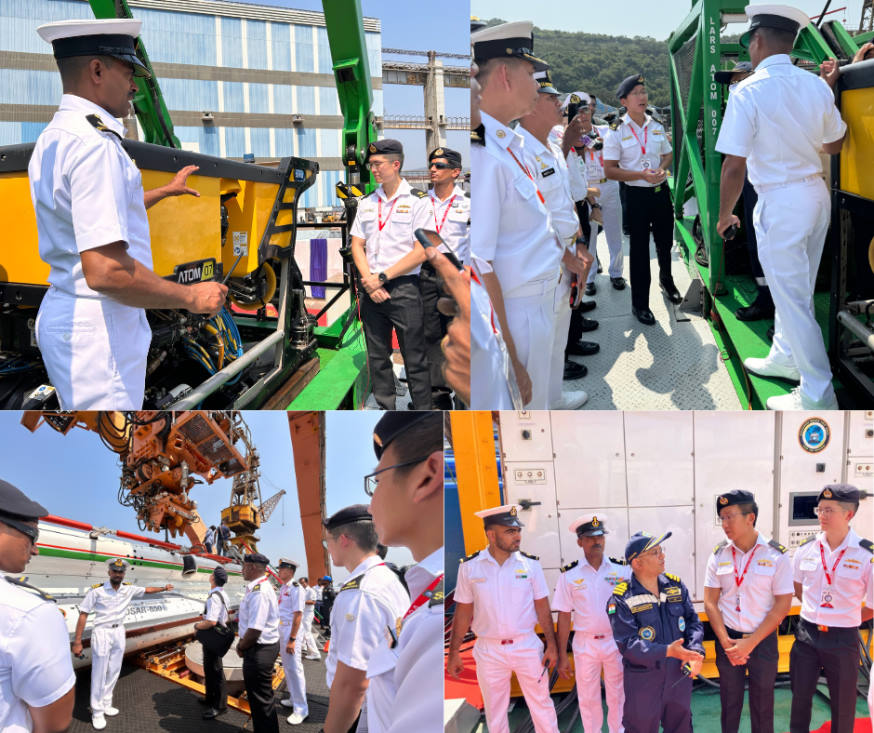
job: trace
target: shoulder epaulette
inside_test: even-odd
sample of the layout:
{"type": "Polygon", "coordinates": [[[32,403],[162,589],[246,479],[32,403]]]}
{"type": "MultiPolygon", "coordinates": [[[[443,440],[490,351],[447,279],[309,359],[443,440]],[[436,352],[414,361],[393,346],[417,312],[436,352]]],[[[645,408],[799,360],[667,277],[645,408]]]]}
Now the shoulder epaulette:
{"type": "Polygon", "coordinates": [[[477,551],[459,560],[460,563],[463,563],[477,557],[480,551],[477,551]]]}
{"type": "Polygon", "coordinates": [[[419,198],[428,198],[428,193],[420,189],[416,188],[411,188],[410,193],[415,196],[419,198]]]}
{"type": "Polygon", "coordinates": [[[580,560],[576,560],[564,566],[560,569],[562,573],[564,573],[572,569],[578,565],[579,561],[580,560]]]}
{"type": "Polygon", "coordinates": [[[874,544],[872,541],[865,539],[860,539],[859,545],[870,553],[874,554],[874,544]]]}
{"type": "Polygon", "coordinates": [[[464,196],[469,199],[471,198],[470,193],[471,192],[465,191],[464,196]]]}
{"type": "Polygon", "coordinates": [[[537,561],[539,561],[539,557],[535,555],[531,554],[525,552],[520,550],[520,554],[527,558],[537,561]]]}
{"type": "Polygon", "coordinates": [[[470,141],[472,144],[485,145],[484,126],[482,123],[478,127],[471,130],[470,141]]]}
{"type": "Polygon", "coordinates": [[[363,576],[363,574],[349,580],[343,584],[338,592],[341,592],[346,590],[357,589],[360,587],[361,580],[363,576]]]}
{"type": "Polygon", "coordinates": [[[676,575],[667,572],[663,574],[669,579],[673,581],[678,583],[682,582],[680,578],[676,575]]]}
{"type": "Polygon", "coordinates": [[[816,539],[816,535],[812,535],[809,537],[800,544],[799,547],[807,544],[812,541],[816,539]]]}
{"type": "Polygon", "coordinates": [[[99,588],[103,586],[105,584],[103,583],[96,583],[91,586],[91,588],[99,588]]]}
{"type": "Polygon", "coordinates": [[[783,545],[777,541],[773,539],[771,539],[768,544],[772,548],[779,551],[781,554],[785,554],[787,552],[787,548],[783,545]]]}
{"type": "Polygon", "coordinates": [[[438,605],[442,605],[444,602],[444,582],[442,578],[437,586],[432,590],[428,606],[429,608],[438,605]]]}
{"type": "Polygon", "coordinates": [[[623,581],[615,586],[613,590],[613,595],[619,596],[623,596],[628,589],[628,581],[623,581]]]}
{"type": "Polygon", "coordinates": [[[621,119],[617,118],[609,122],[608,126],[610,130],[618,130],[622,122],[621,119]]]}
{"type": "Polygon", "coordinates": [[[260,590],[261,584],[259,584],[261,583],[257,584],[252,588],[252,592],[258,591],[260,590]]]}
{"type": "Polygon", "coordinates": [[[19,577],[3,576],[7,582],[33,591],[37,594],[44,600],[54,602],[54,597],[46,593],[37,587],[26,582],[26,578],[23,576],[19,577]]]}
{"type": "Polygon", "coordinates": [[[123,138],[113,130],[106,126],[106,125],[97,114],[91,114],[86,116],[86,120],[96,129],[101,132],[104,132],[110,134],[123,141],[123,138]]]}
{"type": "Polygon", "coordinates": [[[728,545],[728,541],[727,540],[723,540],[714,547],[713,554],[716,555],[724,548],[728,545]]]}
{"type": "Polygon", "coordinates": [[[615,564],[624,566],[627,565],[627,561],[623,558],[619,558],[609,557],[610,561],[615,564]]]}

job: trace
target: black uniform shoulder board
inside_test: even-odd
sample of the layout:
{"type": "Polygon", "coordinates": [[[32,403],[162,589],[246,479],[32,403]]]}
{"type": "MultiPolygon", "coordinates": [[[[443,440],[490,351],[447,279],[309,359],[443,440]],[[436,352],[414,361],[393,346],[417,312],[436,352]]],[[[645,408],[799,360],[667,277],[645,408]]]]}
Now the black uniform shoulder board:
{"type": "Polygon", "coordinates": [[[580,561],[576,560],[560,568],[562,573],[569,571],[578,565],[579,562],[580,561]]]}
{"type": "Polygon", "coordinates": [[[87,121],[96,129],[101,132],[104,132],[114,136],[120,140],[124,140],[121,136],[113,130],[106,126],[105,124],[97,114],[91,114],[86,116],[87,121]]]}
{"type": "Polygon", "coordinates": [[[664,575],[669,579],[673,581],[678,583],[682,582],[680,578],[676,575],[669,573],[665,573],[664,575]]]}
{"type": "Polygon", "coordinates": [[[431,592],[431,596],[428,605],[429,608],[437,605],[444,605],[444,582],[442,578],[437,586],[431,592]]]}
{"type": "Polygon", "coordinates": [[[463,563],[472,559],[478,556],[480,551],[477,551],[459,560],[460,563],[463,563]]]}
{"type": "Polygon", "coordinates": [[[485,136],[484,125],[480,124],[478,127],[471,130],[470,142],[473,144],[485,145],[485,136]]]}
{"type": "Polygon", "coordinates": [[[539,557],[525,552],[520,550],[520,554],[530,559],[534,560],[539,561],[539,557]]]}
{"type": "Polygon", "coordinates": [[[470,194],[471,193],[466,191],[464,194],[465,197],[469,199],[471,198],[470,194]]]}
{"type": "Polygon", "coordinates": [[[22,576],[21,577],[3,576],[7,582],[27,589],[33,591],[44,600],[54,602],[54,597],[46,593],[37,587],[26,582],[26,577],[22,576]]]}
{"type": "Polygon", "coordinates": [[[627,565],[627,561],[623,558],[619,558],[609,557],[609,559],[612,563],[623,566],[627,565]]]}
{"type": "Polygon", "coordinates": [[[339,592],[342,592],[347,590],[356,589],[360,588],[361,579],[363,578],[363,574],[351,579],[342,585],[339,592]]]}
{"type": "Polygon", "coordinates": [[[91,586],[91,588],[98,588],[103,586],[105,584],[101,583],[96,583],[91,586]]]}
{"type": "Polygon", "coordinates": [[[623,581],[615,586],[613,590],[613,595],[620,596],[620,597],[624,595],[628,589],[628,581],[623,581]]]}
{"type": "Polygon", "coordinates": [[[417,188],[411,188],[411,194],[421,199],[423,198],[427,198],[428,196],[427,192],[417,188]]]}
{"type": "Polygon", "coordinates": [[[874,554],[874,544],[872,541],[865,539],[861,539],[859,543],[861,547],[862,547],[870,553],[874,554]]]}
{"type": "Polygon", "coordinates": [[[716,555],[724,548],[728,545],[728,541],[727,540],[723,540],[714,547],[713,554],[716,555]]]}
{"type": "Polygon", "coordinates": [[[610,130],[618,130],[622,122],[621,118],[616,118],[611,120],[608,125],[610,130]]]}
{"type": "Polygon", "coordinates": [[[816,535],[811,535],[798,546],[802,546],[808,543],[816,539],[816,535]]]}
{"type": "Polygon", "coordinates": [[[773,539],[771,539],[768,544],[771,547],[777,550],[782,554],[784,554],[787,552],[787,548],[780,543],[773,539]]]}

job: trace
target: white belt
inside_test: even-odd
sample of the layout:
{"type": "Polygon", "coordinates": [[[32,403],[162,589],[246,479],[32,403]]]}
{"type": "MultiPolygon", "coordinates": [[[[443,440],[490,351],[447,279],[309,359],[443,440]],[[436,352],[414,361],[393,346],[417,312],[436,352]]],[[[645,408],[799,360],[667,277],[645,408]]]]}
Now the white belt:
{"type": "Polygon", "coordinates": [[[823,180],[821,174],[814,174],[801,179],[780,183],[757,185],[753,185],[758,195],[759,194],[776,189],[788,187],[798,184],[808,183],[818,180],[823,180]]]}

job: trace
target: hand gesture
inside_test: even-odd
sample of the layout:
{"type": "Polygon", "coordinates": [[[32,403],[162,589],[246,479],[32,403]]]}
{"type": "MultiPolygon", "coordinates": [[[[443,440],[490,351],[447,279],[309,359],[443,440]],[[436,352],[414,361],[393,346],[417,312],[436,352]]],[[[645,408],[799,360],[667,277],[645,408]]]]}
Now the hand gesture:
{"type": "Polygon", "coordinates": [[[199,170],[199,166],[193,165],[188,165],[179,170],[170,183],[165,186],[164,190],[167,196],[191,195],[197,197],[201,196],[199,192],[187,186],[187,177],[199,170]]]}
{"type": "Polygon", "coordinates": [[[824,60],[820,66],[820,71],[819,76],[833,89],[840,74],[840,69],[837,62],[834,58],[824,60]]]}
{"type": "MultiPolygon", "coordinates": [[[[195,283],[189,286],[191,303],[187,309],[193,313],[199,313],[214,316],[219,313],[224,305],[228,290],[227,286],[217,282],[210,281],[195,283]]],[[[173,589],[172,585],[167,589],[173,589]]]]}
{"type": "MultiPolygon", "coordinates": [[[[721,238],[725,239],[726,232],[731,226],[738,227],[740,223],[739,219],[736,215],[732,214],[723,220],[721,217],[717,223],[717,232],[721,238]]],[[[730,238],[733,238],[733,234],[730,238]]]]}

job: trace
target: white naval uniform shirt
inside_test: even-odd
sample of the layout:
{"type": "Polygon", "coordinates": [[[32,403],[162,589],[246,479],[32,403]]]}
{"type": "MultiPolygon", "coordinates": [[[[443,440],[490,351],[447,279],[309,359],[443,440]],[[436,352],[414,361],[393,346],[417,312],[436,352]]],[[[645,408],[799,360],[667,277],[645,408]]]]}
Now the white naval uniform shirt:
{"type": "Polygon", "coordinates": [[[95,612],[94,628],[119,625],[124,623],[128,608],[134,599],[141,597],[145,594],[145,588],[123,582],[116,591],[108,579],[100,586],[90,588],[79,606],[79,611],[85,613],[95,612]]]}
{"type": "Polygon", "coordinates": [[[140,172],[115,135],[96,130],[85,117],[95,113],[109,129],[122,136],[125,128],[112,114],[92,102],[71,94],[64,94],[57,112],[38,138],[28,168],[31,192],[37,222],[40,257],[50,266],[49,283],[68,295],[103,299],[107,298],[88,287],[81,266],[80,252],[124,240],[130,256],[152,270],[151,245],[140,172]]]}
{"type": "Polygon", "coordinates": [[[228,617],[228,612],[227,608],[229,601],[228,597],[222,587],[217,587],[210,590],[206,602],[206,606],[204,616],[204,620],[216,622],[219,625],[227,625],[228,617]]]}
{"type": "MultiPolygon", "coordinates": [[[[441,689],[443,682],[443,604],[426,601],[403,620],[403,625],[396,645],[392,648],[386,638],[374,652],[366,669],[370,682],[367,693],[367,720],[369,733],[440,733],[442,729],[442,699],[433,695],[421,695],[423,690],[441,689]]],[[[417,599],[438,576],[443,574],[443,547],[440,548],[406,571],[405,578],[413,600],[417,599]]]]}
{"type": "Polygon", "coordinates": [[[33,726],[28,707],[44,707],[63,697],[76,683],[69,649],[70,639],[62,614],[56,606],[21,588],[9,583],[0,575],[0,729],[5,733],[29,733],[33,726]]]}
{"type": "Polygon", "coordinates": [[[238,611],[239,629],[239,637],[243,637],[249,628],[260,629],[261,633],[256,642],[258,644],[270,644],[279,641],[279,614],[276,594],[269,580],[269,575],[265,575],[248,583],[238,611]]]}
{"type": "Polygon", "coordinates": [[[861,622],[861,609],[863,601],[869,609],[874,607],[874,582],[872,578],[872,553],[860,546],[860,538],[851,528],[841,545],[832,552],[823,531],[814,539],[797,548],[793,559],[794,581],[801,584],[803,588],[801,617],[814,624],[841,627],[857,627],[861,622]],[[825,563],[832,581],[828,584],[824,572],[820,547],[824,549],[825,563]],[[843,550],[845,551],[833,573],[832,568],[843,550]],[[822,603],[830,603],[833,608],[823,607],[822,603]]]}
{"type": "Polygon", "coordinates": [[[575,632],[573,644],[575,652],[586,647],[584,635],[601,636],[612,639],[612,629],[606,611],[606,606],[615,586],[631,578],[631,567],[612,562],[609,558],[604,557],[598,569],[593,568],[583,556],[574,566],[562,572],[557,581],[552,603],[553,610],[573,613],[572,620],[575,632]]]}
{"type": "Polygon", "coordinates": [[[733,542],[724,544],[708,557],[704,586],[710,588],[719,588],[721,592],[717,604],[725,626],[740,633],[751,633],[757,629],[775,604],[775,596],[794,594],[791,560],[788,555],[773,547],[762,534],[758,533],[756,543],[747,553],[743,553],[733,542]],[[735,573],[743,578],[741,585],[737,586],[735,573]],[[737,611],[738,604],[741,610],[737,611]]]}
{"type": "MultiPolygon", "coordinates": [[[[603,159],[617,161],[622,170],[641,171],[647,168],[654,170],[660,166],[661,156],[673,152],[663,126],[646,114],[643,127],[638,126],[627,113],[621,118],[621,122],[616,130],[608,130],[603,149],[603,159]]],[[[644,180],[625,181],[627,186],[650,187],[664,184],[652,184],[644,180]]]]}
{"type": "Polygon", "coordinates": [[[385,641],[386,627],[393,628],[398,618],[403,616],[410,604],[409,596],[392,570],[375,554],[364,559],[350,574],[350,578],[338,592],[332,608],[330,621],[331,641],[326,662],[327,687],[331,687],[339,661],[357,670],[366,670],[374,650],[385,641]]]}
{"type": "Polygon", "coordinates": [[[525,128],[520,125],[519,130],[524,140],[524,162],[535,177],[538,187],[544,195],[554,229],[564,244],[568,246],[568,240],[574,238],[579,228],[579,224],[570,190],[568,165],[562,154],[561,149],[548,141],[546,146],[525,128]]]}
{"type": "Polygon", "coordinates": [[[307,601],[318,601],[318,591],[312,586],[307,586],[303,594],[303,598],[304,602],[302,624],[309,624],[313,619],[315,611],[315,605],[306,605],[307,601]]]}
{"type": "Polygon", "coordinates": [[[722,153],[747,158],[748,177],[754,187],[795,182],[823,172],[819,152],[823,143],[834,142],[843,136],[847,128],[835,106],[833,93],[826,82],[815,75],[795,67],[787,54],[775,54],[761,61],[753,74],[740,82],[729,97],[715,149],[722,153]]]}
{"type": "Polygon", "coordinates": [[[472,628],[478,637],[499,640],[512,639],[533,633],[537,620],[534,601],[548,597],[548,589],[540,562],[516,551],[500,566],[487,548],[470,559],[462,562],[458,571],[455,595],[455,602],[474,604],[472,628]]]}
{"type": "MultiPolygon", "coordinates": [[[[604,147],[600,150],[587,149],[583,156],[589,181],[594,185],[601,185],[605,183],[604,160],[604,147]]],[[[602,141],[605,141],[610,127],[606,125],[593,125],[593,127],[598,133],[602,141]]]]}
{"type": "Polygon", "coordinates": [[[285,633],[287,627],[292,627],[295,613],[299,612],[303,615],[304,607],[304,595],[300,586],[295,586],[292,578],[280,588],[278,600],[279,624],[285,633]]]}
{"type": "MultiPolygon", "coordinates": [[[[443,202],[437,197],[433,189],[428,192],[432,211],[429,224],[426,228],[436,231],[448,244],[453,252],[462,264],[470,264],[470,199],[457,184],[450,195],[443,202]]],[[[447,251],[446,246],[442,244],[437,248],[443,252],[447,251]]]]}
{"type": "MultiPolygon", "coordinates": [[[[430,203],[427,198],[421,198],[412,193],[410,184],[403,178],[391,199],[387,199],[382,185],[359,202],[356,216],[348,235],[364,239],[367,262],[371,273],[383,272],[414,249],[415,238],[414,231],[419,228],[429,229],[432,224],[430,203]]],[[[404,275],[418,274],[421,267],[417,266],[404,275]]]]}
{"type": "Polygon", "coordinates": [[[523,168],[515,162],[511,154],[524,166],[524,143],[521,135],[482,111],[486,145],[471,145],[471,201],[477,207],[471,218],[471,255],[490,263],[500,283],[504,297],[513,297],[513,291],[529,283],[544,281],[558,283],[559,265],[564,250],[557,245],[546,205],[540,201],[536,185],[523,168]]]}

